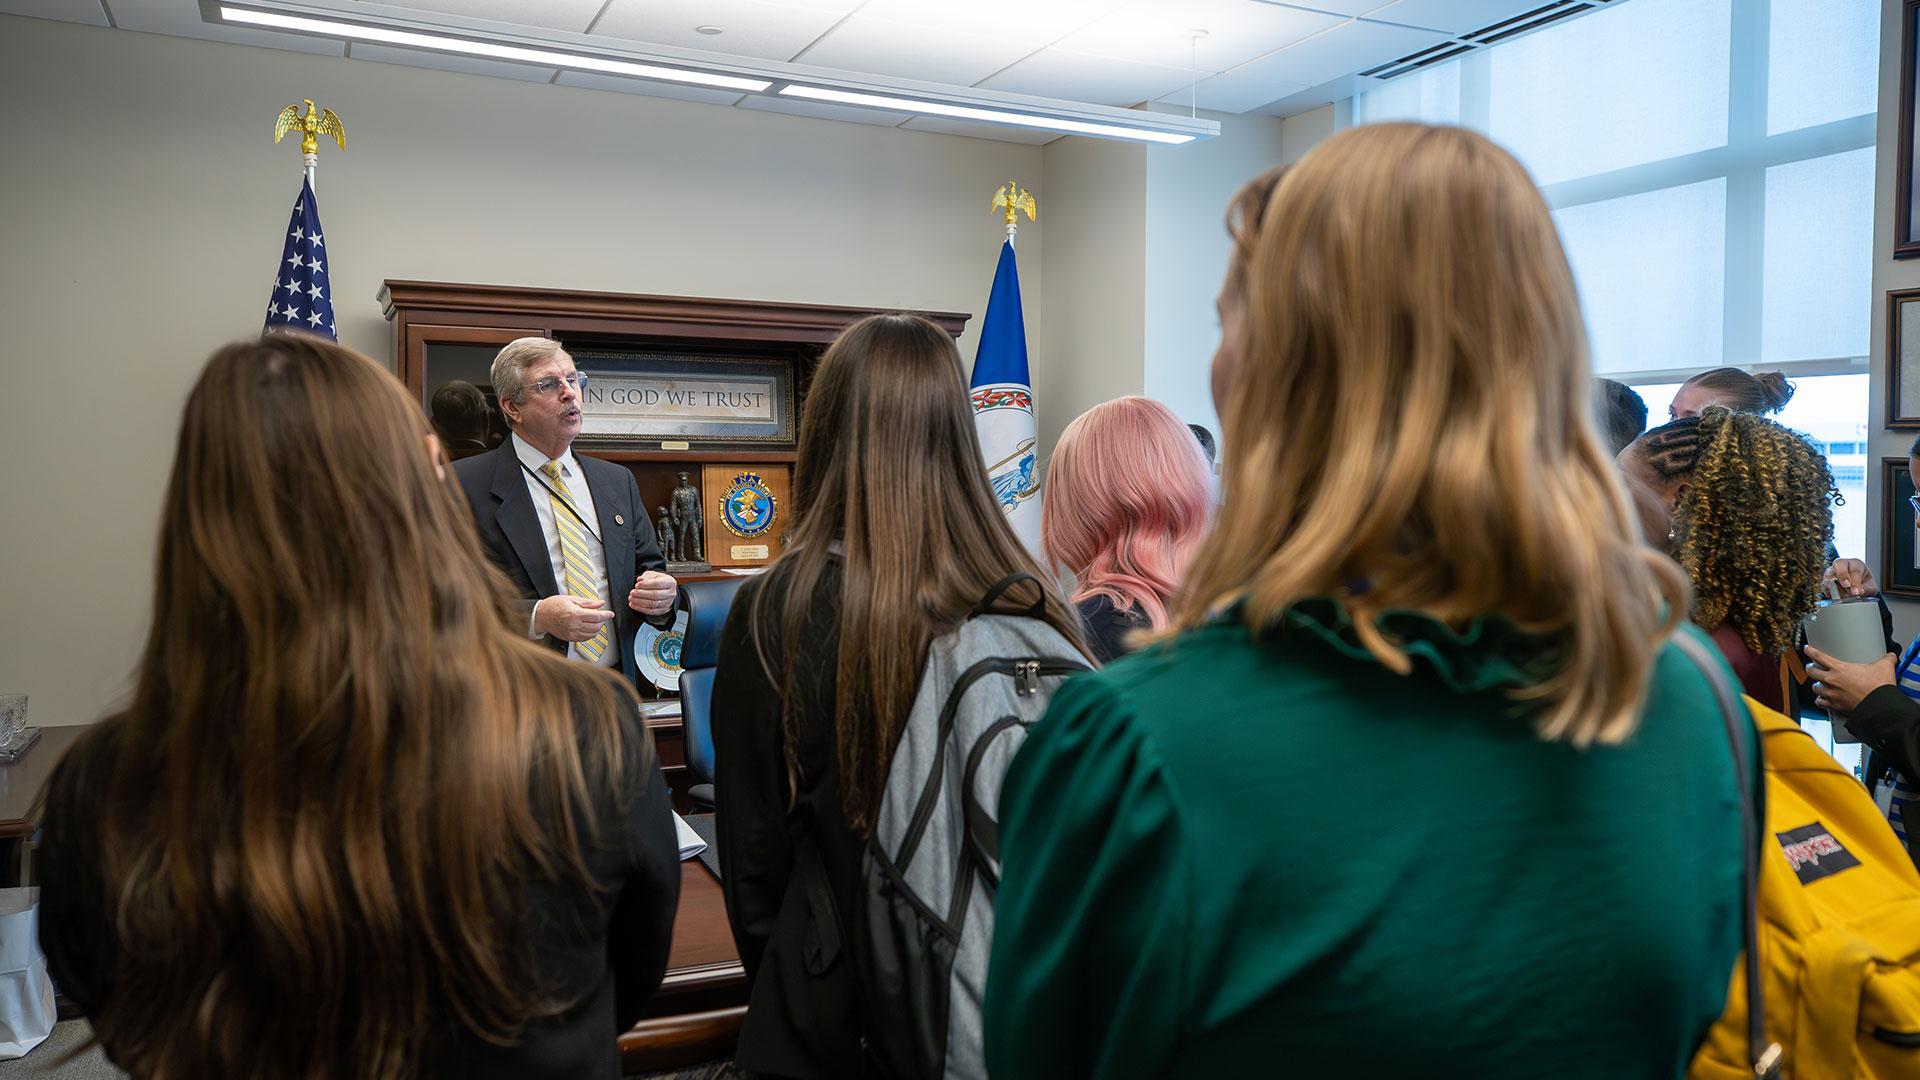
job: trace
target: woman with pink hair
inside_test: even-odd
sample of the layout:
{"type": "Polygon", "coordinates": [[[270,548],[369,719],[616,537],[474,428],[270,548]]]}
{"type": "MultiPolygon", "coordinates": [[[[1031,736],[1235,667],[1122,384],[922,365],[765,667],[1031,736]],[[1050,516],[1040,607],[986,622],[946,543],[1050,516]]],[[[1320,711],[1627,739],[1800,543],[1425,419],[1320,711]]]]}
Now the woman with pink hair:
{"type": "Polygon", "coordinates": [[[1193,433],[1169,408],[1145,396],[1126,396],[1097,405],[1073,421],[1061,435],[1051,457],[1042,520],[1043,547],[1052,567],[1072,572],[1078,584],[1072,596],[1089,631],[1089,643],[1103,663],[1130,651],[1123,639],[1135,628],[1165,629],[1168,604],[1207,522],[1213,502],[1213,479],[1193,433]]]}

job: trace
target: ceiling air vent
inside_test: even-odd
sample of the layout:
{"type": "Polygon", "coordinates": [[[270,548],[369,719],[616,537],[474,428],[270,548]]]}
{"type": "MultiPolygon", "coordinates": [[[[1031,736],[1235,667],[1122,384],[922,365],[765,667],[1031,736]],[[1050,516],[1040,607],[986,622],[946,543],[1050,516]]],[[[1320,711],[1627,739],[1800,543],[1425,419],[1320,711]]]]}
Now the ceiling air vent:
{"type": "Polygon", "coordinates": [[[1615,0],[1556,0],[1542,6],[1389,62],[1360,72],[1359,76],[1384,81],[1541,28],[1567,18],[1593,10],[1615,0]]]}

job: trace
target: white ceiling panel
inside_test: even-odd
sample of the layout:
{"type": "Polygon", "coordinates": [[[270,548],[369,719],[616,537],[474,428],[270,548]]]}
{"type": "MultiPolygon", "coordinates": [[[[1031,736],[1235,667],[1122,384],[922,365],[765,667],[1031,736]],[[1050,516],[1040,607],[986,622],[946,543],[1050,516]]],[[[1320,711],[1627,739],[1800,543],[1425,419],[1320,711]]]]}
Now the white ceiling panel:
{"type": "Polygon", "coordinates": [[[814,0],[810,2],[778,3],[767,0],[613,0],[594,28],[594,34],[630,40],[769,60],[790,61],[859,5],[858,0],[814,0]],[[699,34],[695,28],[702,25],[717,26],[723,31],[716,35],[699,34]]]}
{"type": "Polygon", "coordinates": [[[97,26],[109,26],[108,21],[99,0],[0,0],[0,13],[53,20],[89,24],[97,26]]]}
{"type": "Polygon", "coordinates": [[[243,27],[211,24],[202,21],[197,4],[189,0],[143,0],[131,3],[123,1],[113,6],[113,21],[120,29],[165,34],[323,55],[344,56],[346,44],[340,40],[243,27]]]}
{"type": "Polygon", "coordinates": [[[1118,10],[1059,40],[1056,47],[1074,52],[1185,69],[1191,66],[1208,73],[1224,71],[1343,22],[1339,16],[1247,0],[1184,0],[1176,4],[1140,4],[1118,10]],[[1195,43],[1191,33],[1200,28],[1208,35],[1195,43]]]}
{"type": "Polygon", "coordinates": [[[775,96],[746,95],[739,104],[739,108],[879,126],[898,126],[912,117],[911,113],[847,106],[775,96]]]}
{"type": "Polygon", "coordinates": [[[1049,44],[1099,18],[1125,7],[1134,0],[969,0],[965,3],[930,3],[926,0],[870,0],[858,10],[861,18],[877,18],[922,29],[969,34],[1024,42],[1036,47],[1049,44]]]}
{"type": "Polygon", "coordinates": [[[918,116],[899,126],[905,129],[942,134],[972,137],[996,141],[1043,145],[1064,137],[1062,133],[1041,130],[971,122],[942,117],[918,116]]]}
{"type": "Polygon", "coordinates": [[[379,0],[381,5],[476,19],[490,20],[509,24],[584,33],[604,4],[604,0],[379,0]]]}
{"type": "Polygon", "coordinates": [[[744,96],[740,92],[582,72],[562,71],[555,80],[557,85],[637,94],[710,104],[731,105],[744,96]]]}
{"type": "Polygon", "coordinates": [[[551,81],[557,69],[424,51],[355,42],[349,45],[348,54],[351,58],[376,62],[390,63],[470,74],[542,82],[551,81]]]}
{"type": "Polygon", "coordinates": [[[1314,86],[1447,42],[1448,36],[1438,32],[1356,19],[1233,69],[1231,75],[1314,86]]]}
{"type": "Polygon", "coordinates": [[[1546,5],[1550,0],[1400,0],[1367,13],[1370,19],[1432,29],[1451,34],[1469,33],[1546,5]]]}
{"type": "Polygon", "coordinates": [[[796,60],[807,65],[969,87],[1035,51],[1029,43],[921,28],[855,15],[841,23],[796,60]]]}
{"type": "Polygon", "coordinates": [[[982,88],[1096,104],[1127,106],[1160,98],[1191,83],[1194,74],[1188,70],[1080,54],[1049,47],[978,84],[982,88]]]}
{"type": "Polygon", "coordinates": [[[1159,99],[1161,103],[1183,107],[1193,103],[1200,109],[1239,114],[1248,112],[1275,101],[1309,89],[1311,85],[1277,81],[1270,78],[1243,76],[1236,71],[1213,76],[1199,83],[1191,95],[1185,87],[1159,99]]]}
{"type": "Polygon", "coordinates": [[[1254,108],[1248,111],[1254,115],[1281,117],[1291,116],[1316,109],[1378,85],[1374,80],[1345,77],[1277,100],[1265,106],[1254,108]]]}
{"type": "MultiPolygon", "coordinates": [[[[1276,6],[1301,8],[1347,16],[1356,16],[1367,15],[1394,2],[1394,0],[1283,0],[1261,0],[1276,6]]],[[[1548,2],[1548,0],[1537,0],[1537,2],[1548,2]]]]}

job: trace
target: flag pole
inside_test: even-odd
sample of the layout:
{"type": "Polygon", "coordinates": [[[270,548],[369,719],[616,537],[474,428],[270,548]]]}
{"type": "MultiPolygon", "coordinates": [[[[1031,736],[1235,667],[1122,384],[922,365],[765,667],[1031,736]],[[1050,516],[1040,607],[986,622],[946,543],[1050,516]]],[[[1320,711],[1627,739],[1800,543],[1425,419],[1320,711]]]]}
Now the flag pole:
{"type": "Polygon", "coordinates": [[[304,176],[306,184],[317,192],[316,179],[317,152],[304,154],[304,176]]]}

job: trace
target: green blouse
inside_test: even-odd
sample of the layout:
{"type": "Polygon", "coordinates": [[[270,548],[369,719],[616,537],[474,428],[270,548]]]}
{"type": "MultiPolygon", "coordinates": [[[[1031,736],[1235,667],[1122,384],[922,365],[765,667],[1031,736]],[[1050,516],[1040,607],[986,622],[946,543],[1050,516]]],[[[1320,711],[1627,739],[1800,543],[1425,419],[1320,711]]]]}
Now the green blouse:
{"type": "Polygon", "coordinates": [[[1504,690],[1536,682],[1555,667],[1554,650],[1495,619],[1456,632],[1415,613],[1389,613],[1378,622],[1415,660],[1411,676],[1396,676],[1367,655],[1335,601],[1306,601],[1257,641],[1238,621],[1207,626],[1066,684],[1007,772],[1001,802],[1003,874],[985,1012],[986,1051],[994,1080],[1192,1076],[1575,1078],[1679,1077],[1722,1006],[1739,945],[1740,815],[1732,759],[1707,680],[1673,645],[1661,651],[1641,728],[1626,745],[1582,750],[1538,739],[1504,690]]]}

